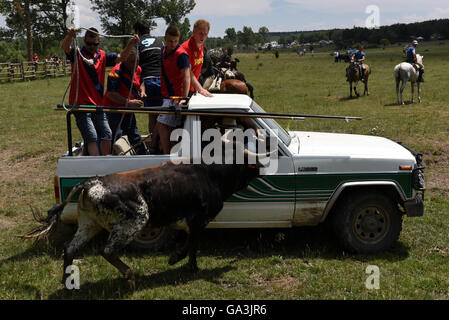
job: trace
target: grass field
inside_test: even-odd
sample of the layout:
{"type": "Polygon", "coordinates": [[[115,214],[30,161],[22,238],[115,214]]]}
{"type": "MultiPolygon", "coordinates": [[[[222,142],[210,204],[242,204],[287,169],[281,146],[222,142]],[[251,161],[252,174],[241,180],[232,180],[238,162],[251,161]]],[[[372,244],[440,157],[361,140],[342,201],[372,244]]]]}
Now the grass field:
{"type": "MultiPolygon", "coordinates": [[[[80,268],[81,290],[66,293],[60,281],[62,275],[61,244],[74,231],[68,227],[61,227],[60,237],[53,248],[22,241],[13,236],[34,226],[28,205],[33,205],[45,212],[54,204],[53,178],[57,160],[66,150],[65,113],[52,110],[61,100],[69,78],[0,85],[0,243],[0,299],[291,299],[449,299],[449,293],[449,155],[449,74],[449,45],[424,44],[417,49],[423,55],[426,68],[421,104],[396,105],[393,69],[402,59],[400,46],[367,50],[367,62],[371,67],[370,96],[349,100],[349,87],[344,78],[346,64],[333,62],[330,52],[318,51],[314,56],[299,57],[296,53],[282,52],[277,60],[272,53],[234,54],[241,60],[239,68],[255,89],[255,100],[269,112],[362,116],[364,121],[349,122],[329,120],[309,120],[283,124],[293,130],[307,130],[378,135],[402,142],[425,155],[427,188],[424,217],[405,218],[399,242],[388,252],[374,255],[349,255],[336,245],[326,226],[280,230],[252,230],[235,232],[231,230],[210,230],[204,233],[198,259],[200,274],[190,274],[182,265],[168,266],[168,253],[125,252],[123,258],[137,273],[137,289],[131,292],[118,272],[98,254],[105,235],[99,237],[76,262],[80,268]],[[369,275],[365,272],[368,265],[377,265],[380,271],[380,290],[368,290],[364,284],[369,275]],[[281,232],[285,239],[277,241],[281,232]]],[[[138,116],[141,132],[147,133],[145,116],[138,116]]],[[[405,101],[410,100],[410,85],[405,90],[405,101]]],[[[79,133],[75,130],[75,141],[79,140],[79,133]]]]}

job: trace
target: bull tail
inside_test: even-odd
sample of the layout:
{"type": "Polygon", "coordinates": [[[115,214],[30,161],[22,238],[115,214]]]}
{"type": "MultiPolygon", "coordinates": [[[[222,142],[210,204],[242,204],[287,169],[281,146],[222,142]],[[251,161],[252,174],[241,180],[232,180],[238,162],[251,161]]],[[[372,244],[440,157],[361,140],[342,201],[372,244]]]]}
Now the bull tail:
{"type": "Polygon", "coordinates": [[[56,226],[60,219],[61,214],[66,206],[70,201],[76,193],[85,188],[84,181],[75,186],[70,193],[65,201],[61,204],[57,204],[50,209],[47,213],[47,217],[44,217],[41,213],[39,209],[30,206],[34,220],[41,225],[35,228],[28,232],[22,235],[16,235],[16,237],[23,239],[35,239],[35,245],[41,240],[45,240],[48,246],[49,240],[49,236],[56,230],[56,226]]]}

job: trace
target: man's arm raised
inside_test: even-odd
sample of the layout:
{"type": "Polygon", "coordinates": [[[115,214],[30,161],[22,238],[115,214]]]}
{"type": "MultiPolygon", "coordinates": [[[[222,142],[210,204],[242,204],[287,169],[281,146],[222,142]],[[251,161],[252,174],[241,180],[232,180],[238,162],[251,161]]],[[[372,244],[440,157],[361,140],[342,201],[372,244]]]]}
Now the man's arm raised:
{"type": "Polygon", "coordinates": [[[64,51],[66,54],[70,54],[71,50],[71,44],[72,40],[76,35],[79,29],[72,28],[72,29],[67,30],[67,33],[63,41],[62,46],[61,46],[64,51]]]}
{"type": "Polygon", "coordinates": [[[132,38],[131,38],[126,46],[117,57],[117,58],[115,61],[116,64],[126,60],[128,56],[131,52],[135,45],[139,43],[140,41],[140,39],[138,35],[136,34],[134,34],[132,38]]]}

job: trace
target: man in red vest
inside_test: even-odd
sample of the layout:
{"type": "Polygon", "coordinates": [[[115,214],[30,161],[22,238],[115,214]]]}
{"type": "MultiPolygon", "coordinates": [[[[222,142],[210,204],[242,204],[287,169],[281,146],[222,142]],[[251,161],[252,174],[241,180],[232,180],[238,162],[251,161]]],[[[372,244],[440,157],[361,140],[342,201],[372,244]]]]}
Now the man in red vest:
{"type": "MultiPolygon", "coordinates": [[[[103,106],[110,106],[138,108],[143,106],[143,101],[139,99],[139,94],[141,82],[141,77],[142,69],[138,64],[134,71],[134,66],[138,57],[137,51],[133,50],[128,56],[126,60],[118,64],[112,68],[108,75],[107,84],[107,90],[104,99],[103,106]]],[[[126,134],[131,145],[134,146],[141,142],[141,136],[138,129],[135,114],[108,113],[107,117],[112,133],[112,137],[117,139],[126,134]]],[[[143,142],[135,148],[136,154],[141,155],[146,155],[146,150],[143,142]]]]}
{"type": "MultiPolygon", "coordinates": [[[[176,26],[169,26],[166,31],[165,36],[165,45],[162,51],[161,78],[161,93],[164,98],[163,106],[173,106],[175,101],[179,101],[180,104],[185,103],[185,99],[170,99],[170,97],[187,97],[190,87],[190,67],[189,58],[185,50],[179,44],[180,32],[176,26]]],[[[162,150],[163,154],[169,154],[172,146],[170,139],[170,134],[176,127],[181,125],[181,117],[173,115],[161,114],[157,117],[157,121],[154,130],[154,136],[152,140],[152,149],[158,149],[157,143],[160,141],[160,147],[162,150]]]]}
{"type": "Polygon", "coordinates": [[[204,44],[207,38],[210,28],[210,24],[208,21],[200,19],[194,24],[193,33],[190,39],[184,42],[181,46],[188,54],[191,67],[190,75],[191,79],[190,94],[196,91],[197,92],[207,97],[212,97],[211,93],[202,87],[198,80],[201,74],[201,71],[204,60],[204,44]]]}
{"type": "MultiPolygon", "coordinates": [[[[75,48],[71,47],[71,41],[76,35],[78,29],[69,29],[62,44],[62,48],[71,62],[72,68],[72,79],[69,100],[69,104],[76,105],[90,105],[101,106],[103,102],[105,75],[105,70],[107,66],[114,66],[128,56],[134,45],[140,41],[137,34],[131,39],[121,54],[110,54],[98,49],[100,42],[100,38],[97,29],[91,28],[86,33],[84,37],[84,46],[76,53],[75,48]],[[77,57],[77,68],[75,68],[75,57],[77,57]]],[[[107,120],[106,114],[102,112],[94,113],[75,113],[76,123],[82,135],[84,142],[87,146],[88,154],[92,156],[106,155],[110,154],[111,148],[112,133],[107,120]],[[97,143],[100,139],[100,149],[97,143]]]]}

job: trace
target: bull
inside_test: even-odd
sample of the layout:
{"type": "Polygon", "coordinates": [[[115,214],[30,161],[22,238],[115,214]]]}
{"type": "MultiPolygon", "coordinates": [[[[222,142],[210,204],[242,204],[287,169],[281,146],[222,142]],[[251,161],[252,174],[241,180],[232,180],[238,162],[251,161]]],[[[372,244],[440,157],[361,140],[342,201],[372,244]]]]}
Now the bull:
{"type": "MultiPolygon", "coordinates": [[[[152,167],[131,171],[111,174],[101,177],[92,177],[76,185],[63,203],[56,205],[48,211],[46,222],[47,226],[43,232],[38,232],[39,237],[49,232],[54,226],[66,205],[78,193],[78,228],[72,240],[64,246],[64,262],[62,283],[64,283],[69,275],[65,271],[68,266],[72,265],[75,255],[98,233],[104,228],[110,233],[101,255],[122,273],[132,288],[135,286],[134,270],[120,260],[118,252],[134,240],[147,223],[154,227],[161,227],[175,224],[180,221],[184,221],[188,235],[186,243],[170,255],[169,264],[173,265],[189,255],[188,266],[191,271],[197,272],[197,250],[201,233],[208,223],[216,217],[223,207],[224,201],[234,193],[244,188],[258,175],[260,164],[252,165],[245,160],[245,164],[178,164],[168,162],[152,167]]],[[[244,148],[245,158],[260,156],[244,148]]],[[[30,238],[30,234],[24,237],[30,238]]]]}

